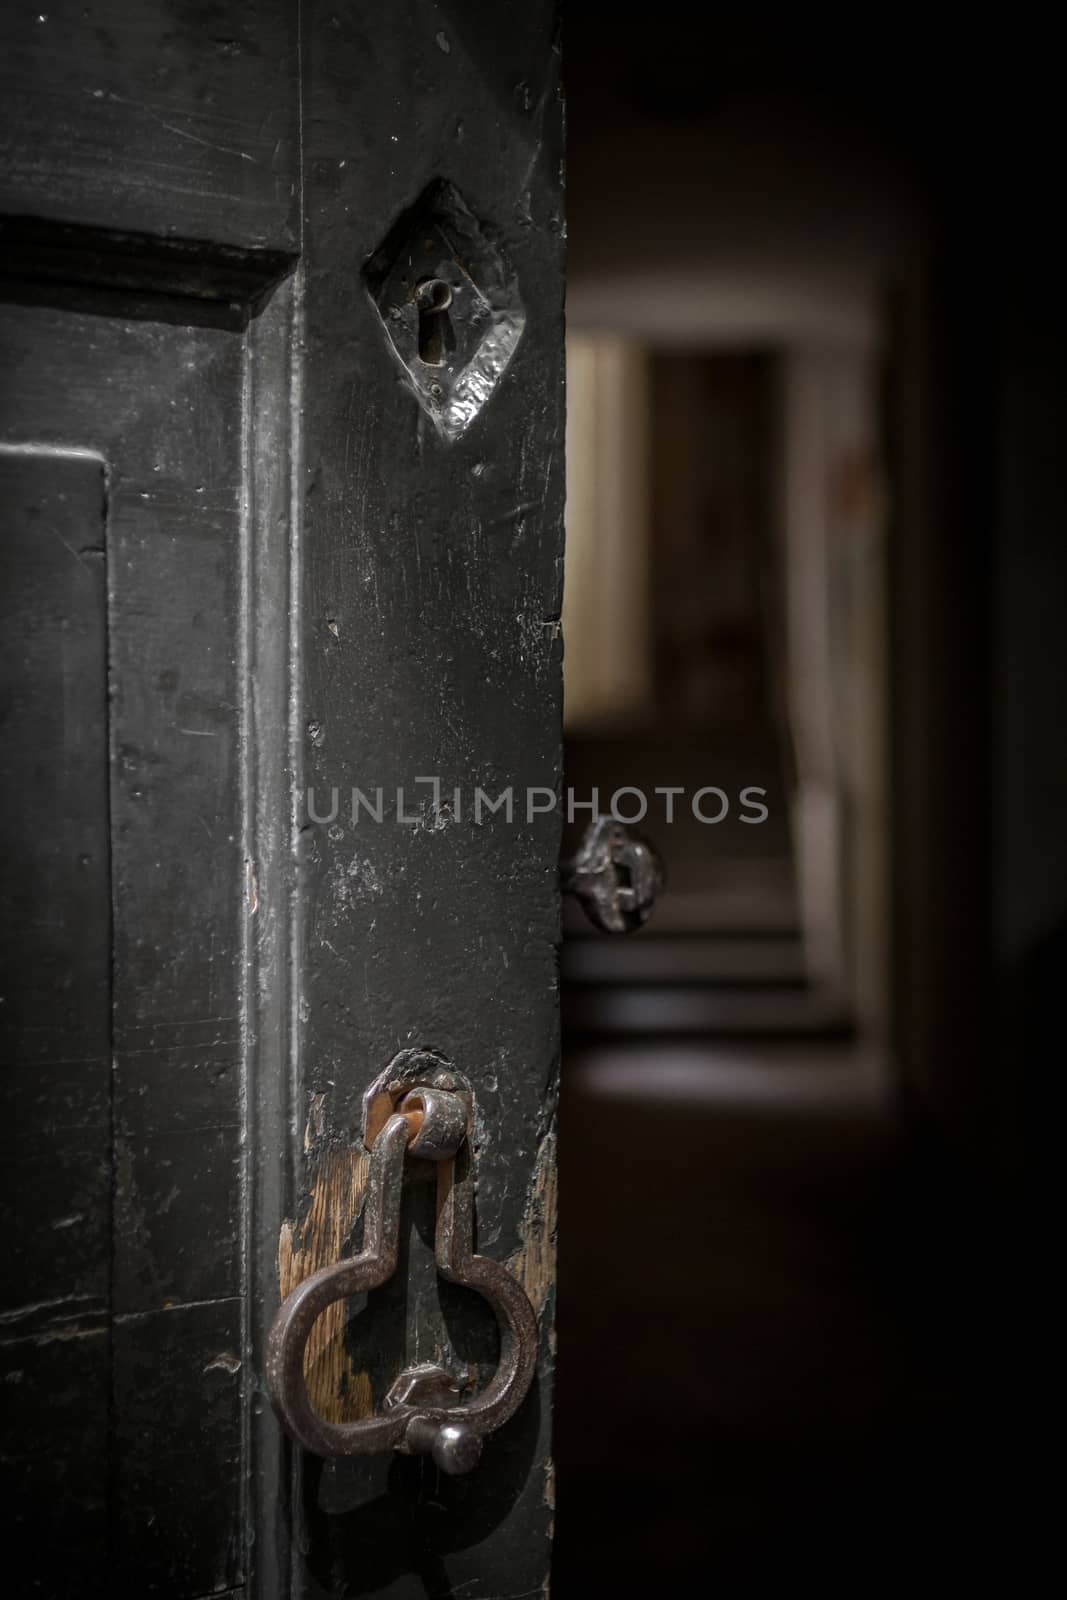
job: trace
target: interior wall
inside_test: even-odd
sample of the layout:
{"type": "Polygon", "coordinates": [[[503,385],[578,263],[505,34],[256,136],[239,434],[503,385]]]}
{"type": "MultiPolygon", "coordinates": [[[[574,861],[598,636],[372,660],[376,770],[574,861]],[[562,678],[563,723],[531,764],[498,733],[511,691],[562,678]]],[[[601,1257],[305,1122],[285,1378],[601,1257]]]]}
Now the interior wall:
{"type": "Polygon", "coordinates": [[[807,957],[813,979],[843,992],[860,1031],[885,1040],[888,1025],[887,672],[886,648],[887,570],[883,451],[879,407],[880,364],[863,352],[788,347],[783,355],[781,522],[785,579],[785,679],[796,771],[793,836],[807,957]]]}
{"type": "Polygon", "coordinates": [[[587,337],[573,330],[567,340],[567,428],[566,567],[562,617],[566,649],[564,715],[566,728],[615,723],[646,711],[651,695],[649,590],[651,585],[648,492],[648,359],[640,344],[615,336],[587,337]]]}

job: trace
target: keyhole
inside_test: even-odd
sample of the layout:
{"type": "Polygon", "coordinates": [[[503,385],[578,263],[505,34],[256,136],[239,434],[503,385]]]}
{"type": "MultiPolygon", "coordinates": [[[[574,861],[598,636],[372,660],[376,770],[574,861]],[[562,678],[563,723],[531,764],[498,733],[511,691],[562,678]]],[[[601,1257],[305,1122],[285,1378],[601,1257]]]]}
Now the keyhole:
{"type": "Polygon", "coordinates": [[[444,366],[447,351],[454,345],[451,322],[448,311],[453,295],[451,285],[438,278],[428,278],[416,287],[416,301],[419,309],[418,352],[420,360],[427,366],[444,366]]]}

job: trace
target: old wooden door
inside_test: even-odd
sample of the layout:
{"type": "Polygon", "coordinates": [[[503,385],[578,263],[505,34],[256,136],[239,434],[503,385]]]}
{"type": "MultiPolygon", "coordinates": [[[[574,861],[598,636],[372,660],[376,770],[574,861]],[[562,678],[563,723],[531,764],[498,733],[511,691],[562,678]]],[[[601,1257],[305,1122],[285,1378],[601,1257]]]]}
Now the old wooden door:
{"type": "MultiPolygon", "coordinates": [[[[546,1593],[553,1491],[549,1451],[555,1108],[561,528],[561,121],[553,8],[547,0],[257,0],[19,0],[0,22],[3,689],[3,1274],[4,1504],[10,1514],[5,1583],[32,1595],[523,1596],[546,1593]],[[267,1402],[264,1344],[281,1292],[358,1244],[368,1159],[359,1138],[361,1093],[400,1051],[421,1046],[444,1056],[472,1087],[479,1247],[522,1282],[539,1321],[538,1378],[468,1476],[448,1477],[423,1454],[321,1460],[290,1444],[267,1402]]],[[[497,1324],[483,1300],[433,1271],[433,1186],[405,1181],[398,1271],[378,1290],[336,1306],[315,1324],[304,1368],[319,1415],[349,1421],[379,1410],[400,1368],[435,1360],[477,1394],[498,1361],[497,1324]]]]}

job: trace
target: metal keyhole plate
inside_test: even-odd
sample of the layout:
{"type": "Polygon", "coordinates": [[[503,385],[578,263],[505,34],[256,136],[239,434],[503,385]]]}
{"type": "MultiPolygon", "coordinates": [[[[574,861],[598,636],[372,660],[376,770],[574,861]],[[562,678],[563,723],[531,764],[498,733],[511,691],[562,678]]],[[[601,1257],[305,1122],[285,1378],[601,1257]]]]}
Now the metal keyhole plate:
{"type": "Polygon", "coordinates": [[[364,280],[392,349],[407,376],[409,386],[442,439],[454,441],[469,427],[496,390],[522,335],[525,318],[514,277],[499,248],[450,182],[436,181],[395,225],[364,267],[364,280]]]}

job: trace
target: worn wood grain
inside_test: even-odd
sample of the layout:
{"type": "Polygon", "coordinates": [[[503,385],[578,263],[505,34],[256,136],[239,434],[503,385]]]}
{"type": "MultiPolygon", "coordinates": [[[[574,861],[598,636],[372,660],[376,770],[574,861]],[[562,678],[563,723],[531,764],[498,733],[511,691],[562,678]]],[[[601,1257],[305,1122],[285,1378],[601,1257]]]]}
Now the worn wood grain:
{"type": "Polygon", "coordinates": [[[291,182],[297,111],[295,88],[295,5],[286,0],[228,0],[221,5],[204,0],[95,0],[57,0],[49,5],[4,7],[0,60],[0,128],[4,158],[0,166],[0,213],[248,247],[293,248],[297,202],[291,182]]]}
{"type": "MultiPolygon", "coordinates": [[[[19,619],[58,630],[67,611],[60,586],[87,565],[97,575],[95,657],[78,661],[72,625],[62,631],[69,684],[50,714],[45,676],[19,655],[16,629],[4,679],[13,704],[37,707],[23,759],[56,788],[47,816],[23,780],[7,790],[37,807],[22,829],[27,866],[41,850],[57,852],[92,801],[99,836],[50,886],[44,873],[34,883],[50,913],[36,918],[15,904],[12,988],[33,997],[20,966],[33,926],[40,929],[35,973],[62,979],[41,1031],[28,1033],[43,1069],[20,1121],[24,1156],[40,1151],[39,1179],[15,1172],[20,1194],[41,1220],[14,1280],[45,1302],[74,1295],[63,1336],[105,1330],[104,1411],[87,1406],[98,1430],[88,1458],[104,1464],[97,1488],[108,1561],[81,1585],[148,1582],[177,1598],[238,1580],[244,1568],[240,1482],[242,1338],[240,1248],[240,924],[242,919],[235,630],[240,519],[242,348],[236,334],[9,307],[0,313],[0,339],[7,376],[2,420],[7,468],[33,472],[28,524],[60,562],[46,596],[13,595],[19,619]],[[92,1025],[94,994],[101,994],[100,1085],[89,1093],[94,1048],[69,1042],[92,1025]],[[97,513],[77,532],[80,503],[64,479],[73,471],[93,476],[97,513]],[[81,940],[97,975],[90,993],[70,983],[72,942],[81,940]],[[237,1362],[222,1384],[213,1360],[221,1350],[237,1362]],[[167,1354],[179,1326],[164,1319],[181,1311],[181,1349],[167,1354]],[[92,774],[76,763],[95,748],[92,774]],[[44,735],[52,714],[58,748],[44,735]]],[[[39,1440],[63,1458],[63,1410],[38,1420],[39,1440]]],[[[29,571],[24,553],[8,540],[18,577],[29,571]]],[[[51,1351],[55,1331],[47,1321],[39,1331],[51,1351]]]]}
{"type": "Polygon", "coordinates": [[[111,1581],[116,1592],[196,1597],[230,1586],[241,1570],[242,1435],[241,1416],[241,1307],[235,1299],[117,1318],[114,1323],[113,1402],[118,1421],[113,1466],[111,1581]]]}
{"type": "MultiPolygon", "coordinates": [[[[311,1273],[338,1260],[345,1251],[364,1196],[369,1158],[354,1148],[326,1152],[317,1167],[311,1186],[306,1214],[300,1224],[284,1223],[280,1234],[278,1254],[279,1293],[283,1298],[311,1273]]],[[[310,1396],[318,1412],[333,1421],[351,1421],[372,1413],[374,1401],[367,1371],[357,1371],[345,1343],[345,1303],[338,1301],[331,1305],[316,1322],[305,1348],[304,1370],[310,1396]]]]}

